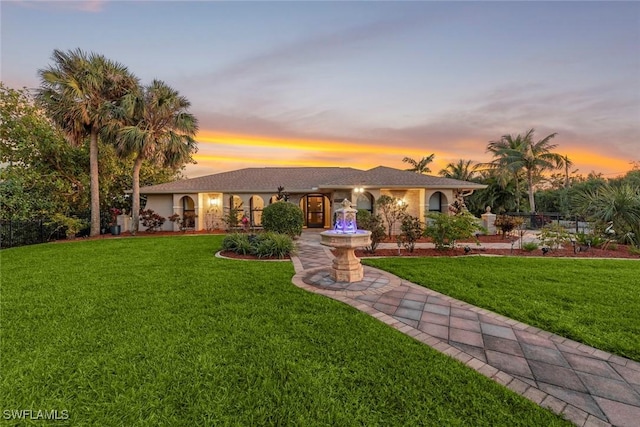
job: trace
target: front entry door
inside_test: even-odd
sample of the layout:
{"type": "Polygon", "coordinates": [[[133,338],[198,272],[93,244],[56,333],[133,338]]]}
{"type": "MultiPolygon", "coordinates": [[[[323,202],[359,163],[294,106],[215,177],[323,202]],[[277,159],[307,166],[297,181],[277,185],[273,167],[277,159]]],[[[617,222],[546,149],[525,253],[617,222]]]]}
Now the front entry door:
{"type": "Polygon", "coordinates": [[[307,227],[312,228],[324,228],[324,197],[321,195],[308,195],[307,198],[307,227]]]}

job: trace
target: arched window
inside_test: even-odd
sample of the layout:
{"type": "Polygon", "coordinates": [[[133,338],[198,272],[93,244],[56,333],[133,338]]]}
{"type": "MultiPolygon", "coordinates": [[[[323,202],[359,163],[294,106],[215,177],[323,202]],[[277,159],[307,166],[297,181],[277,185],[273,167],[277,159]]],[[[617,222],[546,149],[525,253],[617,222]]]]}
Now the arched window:
{"type": "Polygon", "coordinates": [[[373,197],[370,193],[366,192],[358,194],[356,202],[356,208],[358,209],[362,209],[366,210],[370,212],[373,212],[373,197]]]}
{"type": "Polygon", "coordinates": [[[446,213],[446,209],[448,204],[448,202],[446,197],[442,192],[438,191],[433,193],[429,199],[429,212],[439,212],[446,213]]]}
{"type": "Polygon", "coordinates": [[[262,212],[264,206],[264,202],[261,196],[254,195],[250,199],[250,216],[251,224],[255,226],[261,226],[262,212]]]}
{"type": "Polygon", "coordinates": [[[195,228],[195,220],[196,216],[194,200],[189,196],[183,196],[181,199],[181,203],[183,222],[183,227],[188,228],[195,228]]]}

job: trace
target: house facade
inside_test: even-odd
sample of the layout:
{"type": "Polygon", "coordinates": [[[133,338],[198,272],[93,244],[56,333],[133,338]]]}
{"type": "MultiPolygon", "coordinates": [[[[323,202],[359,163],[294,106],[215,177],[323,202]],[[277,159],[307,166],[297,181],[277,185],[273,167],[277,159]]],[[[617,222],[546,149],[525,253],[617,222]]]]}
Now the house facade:
{"type": "MultiPolygon", "coordinates": [[[[252,226],[261,226],[263,208],[277,200],[278,188],[283,186],[290,202],[298,204],[304,213],[306,228],[331,228],[333,213],[344,199],[349,199],[355,207],[375,212],[375,201],[383,195],[394,197],[407,204],[407,213],[424,220],[426,212],[435,211],[446,213],[456,197],[470,194],[475,190],[485,188],[482,184],[414,173],[387,167],[380,166],[369,170],[335,167],[249,168],[145,187],[140,190],[147,198],[146,207],[167,218],[176,214],[190,223],[186,225],[197,230],[225,229],[224,219],[234,207],[240,216],[247,216],[252,226]]],[[[163,230],[178,232],[180,225],[166,220],[163,230]]]]}

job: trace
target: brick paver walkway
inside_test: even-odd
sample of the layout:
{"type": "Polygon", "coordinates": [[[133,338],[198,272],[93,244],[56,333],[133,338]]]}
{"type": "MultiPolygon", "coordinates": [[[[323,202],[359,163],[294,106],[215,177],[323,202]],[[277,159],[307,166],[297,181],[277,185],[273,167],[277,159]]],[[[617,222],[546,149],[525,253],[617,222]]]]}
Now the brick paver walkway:
{"type": "Polygon", "coordinates": [[[450,356],[538,404],[564,416],[578,426],[604,426],[635,427],[640,425],[640,363],[604,352],[459,301],[399,278],[386,272],[365,266],[365,275],[362,281],[348,284],[333,282],[329,276],[332,255],[328,247],[321,246],[319,232],[305,231],[297,243],[298,253],[293,259],[296,272],[293,283],[309,291],[325,295],[353,306],[428,345],[450,356]]]}

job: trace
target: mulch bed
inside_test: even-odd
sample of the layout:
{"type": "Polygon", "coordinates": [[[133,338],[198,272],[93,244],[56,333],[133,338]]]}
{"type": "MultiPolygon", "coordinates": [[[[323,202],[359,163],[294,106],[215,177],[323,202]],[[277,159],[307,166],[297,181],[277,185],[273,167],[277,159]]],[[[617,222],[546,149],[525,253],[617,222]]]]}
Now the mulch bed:
{"type": "Polygon", "coordinates": [[[613,258],[640,259],[640,255],[631,254],[626,245],[620,245],[614,250],[610,249],[606,250],[591,248],[584,252],[574,253],[573,248],[553,250],[544,255],[540,249],[528,251],[517,249],[485,249],[476,247],[469,245],[471,251],[466,255],[463,248],[457,248],[449,250],[443,250],[416,248],[412,253],[402,248],[398,256],[398,249],[377,249],[373,255],[362,250],[356,250],[355,254],[358,258],[377,257],[395,257],[399,256],[404,257],[448,257],[480,255],[525,256],[529,257],[533,256],[556,257],[589,258],[613,258]]]}
{"type": "MultiPolygon", "coordinates": [[[[519,239],[519,236],[513,236],[507,235],[503,237],[501,234],[496,234],[494,235],[479,235],[477,239],[473,238],[464,240],[457,241],[460,243],[471,243],[475,244],[476,242],[485,243],[510,243],[512,239],[519,239]]],[[[397,240],[394,235],[391,239],[386,238],[380,242],[382,243],[392,243],[396,244],[397,240]]],[[[417,240],[418,243],[431,243],[432,239],[424,237],[417,240]]]]}
{"type": "Polygon", "coordinates": [[[290,257],[288,256],[284,258],[270,257],[265,257],[259,258],[254,255],[246,255],[238,254],[234,252],[230,251],[220,251],[220,255],[224,257],[236,259],[251,260],[276,260],[280,261],[283,260],[290,260],[290,257]]]}

